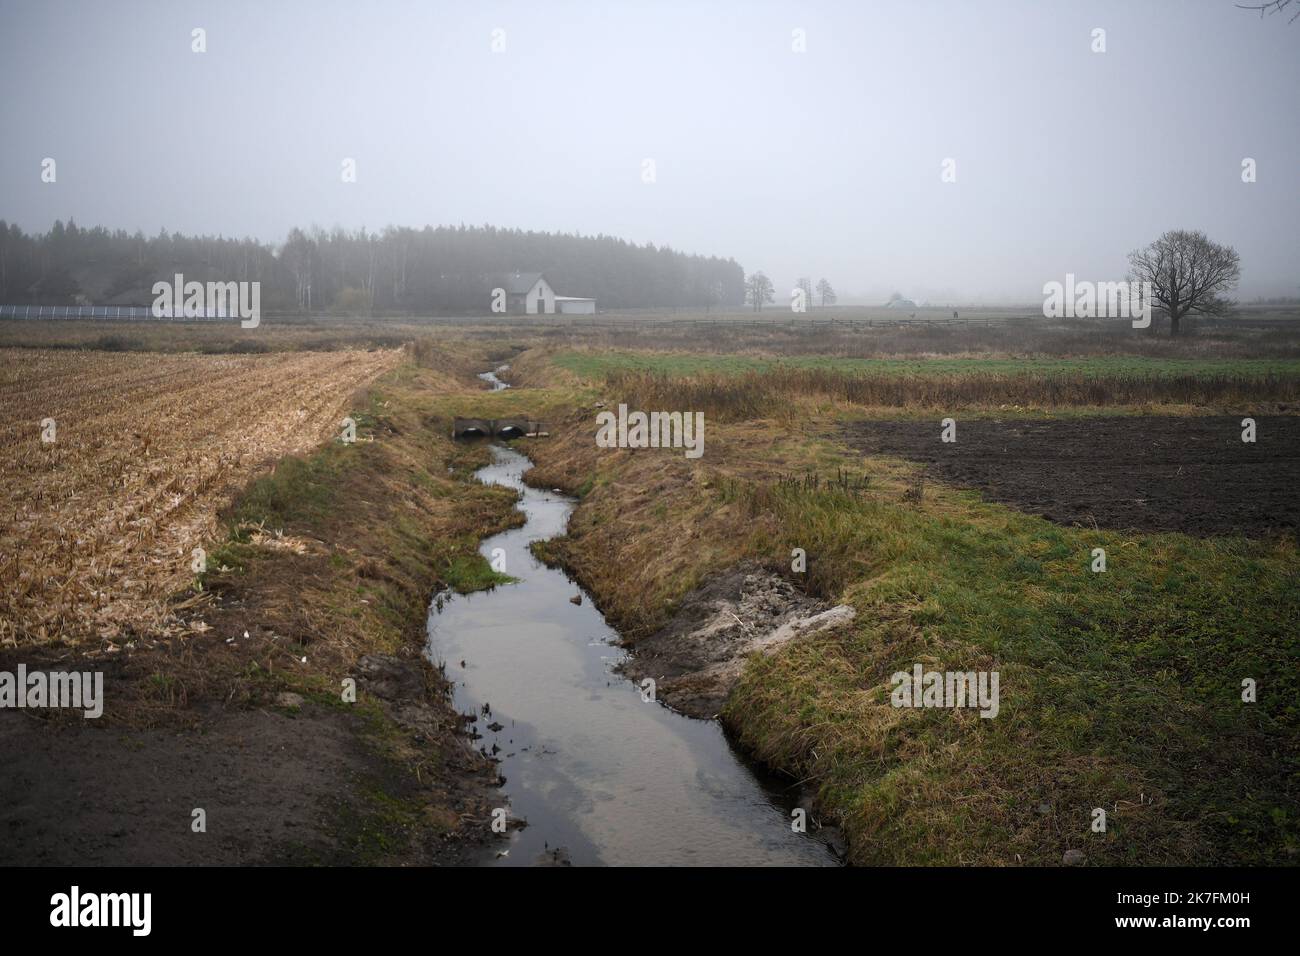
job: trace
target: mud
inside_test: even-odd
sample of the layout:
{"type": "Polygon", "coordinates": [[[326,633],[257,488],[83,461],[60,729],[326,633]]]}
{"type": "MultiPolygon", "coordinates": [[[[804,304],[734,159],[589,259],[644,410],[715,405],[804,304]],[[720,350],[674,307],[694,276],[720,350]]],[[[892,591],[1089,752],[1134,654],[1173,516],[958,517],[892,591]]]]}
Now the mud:
{"type": "Polygon", "coordinates": [[[330,856],[331,799],[358,756],[352,735],[325,715],[241,712],[212,726],[204,733],[157,730],[118,732],[89,723],[58,726],[18,711],[0,711],[0,865],[229,865],[283,862],[297,854],[330,856]],[[194,833],[190,825],[195,807],[206,811],[208,833],[194,833]]]}
{"type": "MultiPolygon", "coordinates": [[[[463,827],[460,818],[488,819],[484,795],[492,791],[483,764],[447,720],[448,707],[436,697],[441,677],[422,660],[372,655],[358,664],[358,689],[379,704],[396,726],[379,747],[371,735],[371,720],[359,711],[283,692],[249,706],[231,707],[209,697],[190,702],[187,726],[132,728],[45,711],[0,710],[0,865],[126,865],[449,864],[479,861],[492,847],[487,827],[463,827]],[[406,805],[426,808],[429,819],[416,827],[376,815],[375,792],[406,805]],[[206,812],[206,833],[192,831],[192,812],[199,807],[206,812]],[[426,773],[411,775],[406,766],[426,762],[426,773]]],[[[121,689],[116,671],[105,684],[110,701],[121,689]]]]}
{"type": "Polygon", "coordinates": [[[805,595],[776,574],[749,563],[716,576],[686,596],[670,622],[655,633],[634,643],[634,654],[620,666],[623,673],[633,680],[654,679],[656,696],[673,709],[694,717],[715,718],[740,675],[747,657],[756,652],[771,653],[795,637],[851,622],[854,611],[846,606],[830,607],[805,595]]]}
{"type": "Polygon", "coordinates": [[[853,422],[842,428],[849,445],[864,453],[897,456],[925,463],[929,477],[982,491],[987,498],[1062,524],[1207,536],[1229,534],[1253,536],[1295,532],[1300,522],[1300,418],[1289,416],[1256,417],[1256,443],[1242,442],[1242,416],[1184,417],[1131,416],[1058,420],[958,420],[956,443],[941,443],[939,422],[853,422]]]}

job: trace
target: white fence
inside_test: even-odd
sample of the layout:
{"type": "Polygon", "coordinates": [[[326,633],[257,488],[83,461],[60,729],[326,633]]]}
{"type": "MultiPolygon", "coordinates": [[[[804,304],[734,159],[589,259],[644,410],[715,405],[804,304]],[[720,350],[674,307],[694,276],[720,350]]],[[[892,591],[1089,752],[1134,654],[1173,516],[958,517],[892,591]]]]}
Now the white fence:
{"type": "Polygon", "coordinates": [[[35,319],[149,319],[153,317],[149,307],[135,306],[72,306],[0,305],[0,318],[35,319]]]}

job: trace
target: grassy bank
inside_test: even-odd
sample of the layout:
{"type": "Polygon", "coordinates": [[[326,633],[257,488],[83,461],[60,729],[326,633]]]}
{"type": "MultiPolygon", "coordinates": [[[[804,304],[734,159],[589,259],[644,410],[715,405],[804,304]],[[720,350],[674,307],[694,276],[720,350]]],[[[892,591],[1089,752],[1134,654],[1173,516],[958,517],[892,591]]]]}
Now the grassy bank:
{"type": "Polygon", "coordinates": [[[821,642],[798,643],[777,658],[754,662],[725,713],[758,755],[820,785],[820,798],[850,828],[857,862],[1052,863],[1074,848],[1096,863],[1292,863],[1297,849],[1296,798],[1297,639],[1292,624],[1300,607],[1300,583],[1293,541],[1268,545],[1229,539],[1202,541],[1175,535],[1139,536],[1068,529],[942,489],[921,505],[838,493],[779,492],[747,485],[735,494],[745,515],[774,519],[778,533],[752,542],[757,554],[796,544],[814,556],[811,587],[859,609],[855,628],[821,642]],[[995,720],[938,711],[903,711],[888,706],[889,676],[918,662],[933,670],[997,670],[1001,673],[1003,709],[995,720]],[[1242,703],[1242,681],[1271,689],[1258,703],[1242,703]],[[1100,546],[1110,557],[1105,574],[1090,571],[1091,550],[1100,546]],[[1089,830],[1094,807],[1110,815],[1104,835],[1089,830]]]}
{"type": "MultiPolygon", "coordinates": [[[[538,452],[538,483],[561,485],[583,495],[567,536],[545,550],[574,571],[615,625],[633,642],[663,624],[690,588],[747,557],[791,576],[814,594],[855,606],[855,624],[830,636],[795,642],[775,656],[752,660],[723,714],[742,742],[766,761],[816,788],[822,811],[846,827],[855,863],[1050,864],[1079,849],[1091,864],[1290,863],[1297,853],[1297,643],[1293,623],[1300,609],[1300,568],[1294,540],[1249,541],[1066,528],[934,483],[918,485],[916,467],[902,461],[856,455],[829,437],[833,424],[760,417],[766,407],[735,406],[728,391],[712,407],[705,459],[693,464],[674,451],[596,451],[591,413],[574,414],[538,452]],[[890,675],[920,662],[929,670],[999,671],[1002,711],[992,720],[964,712],[896,709],[889,705],[890,675]],[[790,551],[799,546],[809,554],[807,575],[790,573],[790,551]],[[1092,548],[1106,548],[1107,572],[1091,572],[1092,548]],[[1256,704],[1241,701],[1246,678],[1262,690],[1256,704]],[[1108,813],[1105,833],[1090,829],[1096,807],[1108,813]],[[824,476],[815,488],[787,477],[810,473],[824,476]],[[831,479],[851,475],[848,489],[831,479]]],[[[685,381],[662,379],[640,407],[698,408],[710,395],[689,391],[698,375],[685,381]]]]}
{"type": "MultiPolygon", "coordinates": [[[[347,713],[362,744],[378,761],[357,785],[355,800],[340,802],[335,824],[342,846],[333,858],[363,863],[402,860],[412,847],[455,838],[459,832],[480,839],[494,770],[467,747],[443,677],[422,660],[429,597],[445,587],[470,592],[510,580],[493,572],[478,551],[478,540],[518,521],[510,492],[478,483],[471,473],[487,461],[486,449],[454,445],[442,404],[478,394],[475,380],[448,353],[438,353],[440,371],[410,360],[356,399],[356,443],[330,442],[307,457],[285,459],[250,485],[225,515],[227,538],[209,557],[209,568],[196,585],[215,600],[203,613],[226,665],[213,671],[200,654],[189,659],[228,684],[227,696],[254,706],[282,706],[290,693],[313,705],[347,713]],[[378,683],[366,681],[363,659],[377,655],[385,662],[378,683]],[[358,682],[357,703],[342,702],[340,688],[347,677],[358,682]],[[397,681],[411,685],[394,697],[378,689],[397,681]],[[233,639],[234,649],[216,642],[233,639]]],[[[172,670],[167,677],[189,685],[191,677],[172,670]]]]}

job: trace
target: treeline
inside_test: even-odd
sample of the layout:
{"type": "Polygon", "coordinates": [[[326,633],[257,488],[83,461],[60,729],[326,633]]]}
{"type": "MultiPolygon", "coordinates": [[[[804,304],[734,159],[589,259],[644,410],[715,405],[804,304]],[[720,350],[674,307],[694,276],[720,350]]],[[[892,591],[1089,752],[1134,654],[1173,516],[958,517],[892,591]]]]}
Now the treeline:
{"type": "Polygon", "coordinates": [[[599,309],[735,306],[745,301],[744,269],[733,260],[687,254],[606,236],[585,236],[482,227],[387,228],[380,233],[294,229],[280,246],[244,239],[160,233],[156,236],[57,222],[47,233],[31,235],[0,219],[0,303],[43,305],[150,305],[153,285],[182,273],[187,281],[260,281],[263,309],[366,314],[371,312],[478,313],[489,311],[492,281],[504,272],[544,272],[558,295],[596,297],[599,309]]]}

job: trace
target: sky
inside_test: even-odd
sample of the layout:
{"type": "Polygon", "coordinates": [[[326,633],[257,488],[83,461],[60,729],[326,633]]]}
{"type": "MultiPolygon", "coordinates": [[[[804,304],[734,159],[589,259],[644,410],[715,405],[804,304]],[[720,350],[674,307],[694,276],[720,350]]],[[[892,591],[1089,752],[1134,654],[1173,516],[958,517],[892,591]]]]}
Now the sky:
{"type": "Polygon", "coordinates": [[[0,218],[43,232],[56,218],[117,229],[249,236],[280,243],[292,226],[354,229],[465,223],[606,235],[734,259],[788,290],[799,276],[828,279],[846,301],[883,302],[892,291],[936,303],[1037,303],[1048,280],[1124,278],[1127,253],[1173,228],[1199,229],[1242,255],[1241,299],[1300,294],[1300,23],[1238,10],[1231,0],[1075,0],[876,2],[457,0],[446,2],[0,0],[0,218]],[[45,158],[56,160],[56,182],[41,181],[45,158]],[[1255,160],[1255,182],[1242,182],[1243,160],[1255,160]],[[205,30],[206,52],[194,52],[193,30],[205,30]],[[344,182],[344,160],[355,163],[355,182],[344,182]]]}

